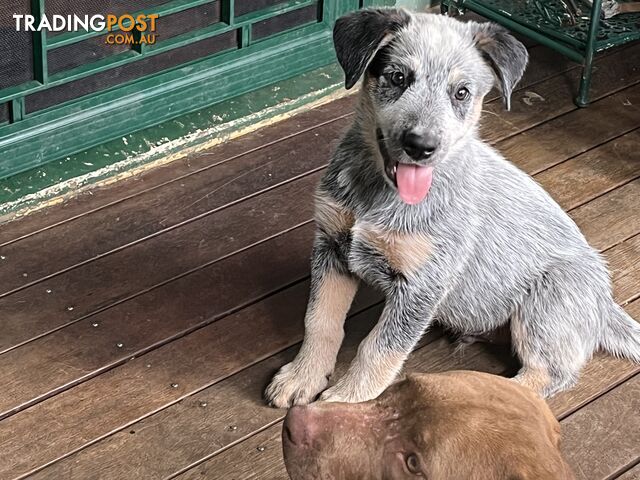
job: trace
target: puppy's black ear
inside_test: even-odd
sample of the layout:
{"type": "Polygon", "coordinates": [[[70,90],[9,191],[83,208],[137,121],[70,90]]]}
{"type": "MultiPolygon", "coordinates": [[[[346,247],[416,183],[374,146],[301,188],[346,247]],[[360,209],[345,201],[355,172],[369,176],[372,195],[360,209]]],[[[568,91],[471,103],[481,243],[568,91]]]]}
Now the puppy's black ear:
{"type": "Polygon", "coordinates": [[[395,9],[365,9],[348,14],[338,19],[335,24],[333,32],[334,43],[338,61],[345,73],[345,87],[348,89],[352,88],[364,72],[369,63],[377,51],[383,46],[389,43],[397,31],[408,23],[411,18],[407,11],[395,9]]]}
{"type": "Polygon", "coordinates": [[[475,43],[491,66],[498,80],[505,106],[509,111],[511,94],[514,87],[521,78],[528,62],[528,53],[524,45],[516,39],[504,28],[494,23],[486,23],[476,24],[473,32],[475,43]]]}

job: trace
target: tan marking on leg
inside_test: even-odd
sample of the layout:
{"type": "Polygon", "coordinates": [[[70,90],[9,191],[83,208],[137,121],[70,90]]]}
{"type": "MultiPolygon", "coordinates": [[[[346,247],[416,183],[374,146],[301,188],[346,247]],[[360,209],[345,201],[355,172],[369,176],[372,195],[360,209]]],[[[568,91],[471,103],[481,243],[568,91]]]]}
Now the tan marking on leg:
{"type": "Polygon", "coordinates": [[[386,389],[395,379],[400,372],[407,356],[403,353],[390,351],[384,352],[377,351],[374,355],[369,355],[367,359],[365,355],[356,357],[354,364],[354,368],[361,373],[360,377],[363,381],[357,386],[356,390],[358,399],[355,401],[362,401],[371,399],[376,397],[386,389]]]}
{"type": "Polygon", "coordinates": [[[350,230],[354,224],[355,220],[353,212],[343,207],[325,193],[319,191],[316,195],[315,216],[315,220],[318,226],[324,230],[328,234],[333,235],[339,233],[346,232],[350,230]]]}
{"type": "Polygon", "coordinates": [[[538,359],[539,352],[533,351],[530,347],[529,342],[526,341],[527,333],[519,314],[517,313],[512,316],[510,325],[511,329],[512,344],[522,363],[523,367],[514,379],[519,383],[530,388],[542,396],[544,396],[545,389],[550,385],[551,379],[548,370],[544,367],[539,365],[540,363],[538,359]]]}
{"type": "Polygon", "coordinates": [[[265,396],[273,406],[282,408],[297,404],[308,404],[327,386],[328,378],[334,368],[338,352],[344,336],[343,324],[349,308],[357,289],[357,279],[330,271],[321,278],[309,302],[305,319],[305,337],[299,353],[292,362],[282,367],[266,389],[265,396]]]}
{"type": "Polygon", "coordinates": [[[513,379],[522,385],[528,387],[537,393],[543,395],[545,390],[549,385],[551,381],[549,374],[546,369],[537,367],[523,367],[522,371],[513,379]]]}
{"type": "Polygon", "coordinates": [[[322,394],[321,399],[325,401],[354,403],[366,401],[376,398],[394,381],[400,372],[406,359],[406,355],[398,352],[390,352],[384,353],[379,352],[374,356],[366,359],[363,355],[359,355],[355,358],[348,371],[334,386],[328,389],[322,394]]]}
{"type": "Polygon", "coordinates": [[[318,284],[314,299],[309,305],[305,320],[305,338],[299,356],[302,362],[307,356],[315,367],[323,371],[323,375],[329,374],[334,368],[336,357],[344,335],[343,327],[346,316],[357,290],[358,281],[353,277],[330,271],[325,274],[318,284]]]}
{"type": "Polygon", "coordinates": [[[396,378],[400,372],[409,353],[380,349],[378,339],[383,328],[379,322],[360,345],[357,354],[345,375],[332,387],[325,391],[321,398],[322,400],[338,402],[361,402],[375,398],[383,392],[396,378]]]}
{"type": "Polygon", "coordinates": [[[411,274],[417,271],[427,260],[433,251],[433,246],[429,237],[423,234],[417,233],[404,233],[384,230],[368,225],[355,226],[354,231],[354,235],[358,235],[368,244],[383,254],[389,263],[389,266],[393,269],[404,274],[411,274]]]}

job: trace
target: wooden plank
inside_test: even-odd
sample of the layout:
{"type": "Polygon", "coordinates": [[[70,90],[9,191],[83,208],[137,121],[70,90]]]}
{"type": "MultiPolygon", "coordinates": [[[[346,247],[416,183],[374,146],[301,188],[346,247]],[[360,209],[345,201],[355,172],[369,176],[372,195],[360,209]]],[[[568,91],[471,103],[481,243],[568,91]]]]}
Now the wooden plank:
{"type": "Polygon", "coordinates": [[[313,193],[320,174],[316,173],[220,211],[131,247],[89,263],[67,275],[60,276],[20,295],[7,297],[0,305],[0,326],[7,334],[0,336],[0,349],[4,351],[19,343],[57,327],[76,321],[98,309],[105,308],[187,272],[218,260],[311,220],[313,213],[313,193]],[[297,202],[290,202],[289,198],[296,198],[297,202]]]}
{"type": "MultiPolygon", "coordinates": [[[[281,422],[271,425],[274,419],[263,424],[269,427],[239,444],[217,454],[211,449],[203,458],[203,462],[175,477],[184,480],[228,478],[269,478],[286,480],[288,478],[282,461],[280,431],[281,422]]],[[[484,347],[473,344],[465,356],[452,359],[448,353],[449,349],[441,356],[436,343],[419,350],[412,355],[407,366],[407,371],[439,371],[459,368],[477,370],[503,375],[513,373],[514,364],[506,361],[505,357],[495,356],[484,347]]],[[[91,460],[80,454],[65,460],[66,469],[56,466],[46,470],[50,478],[71,473],[71,466],[75,465],[78,470],[75,475],[90,472],[93,464],[108,461],[113,455],[106,450],[101,451],[107,458],[93,456],[91,460]]],[[[603,448],[609,448],[612,441],[625,441],[617,435],[609,442],[602,442],[602,436],[591,437],[594,444],[598,444],[603,448]]],[[[575,390],[582,390],[596,373],[592,370],[588,375],[584,376],[575,390]]],[[[563,441],[565,452],[572,452],[576,449],[563,441]]],[[[559,416],[563,413],[562,408],[556,405],[553,411],[559,416]]],[[[242,402],[241,398],[230,398],[229,402],[242,402]]],[[[640,315],[640,302],[636,302],[637,312],[640,315]]],[[[119,474],[134,474],[123,469],[119,474]]],[[[588,479],[605,478],[605,476],[593,476],[588,479]]],[[[123,459],[118,457],[117,463],[122,463],[123,459]]],[[[135,445],[129,445],[135,452],[135,445]]],[[[244,370],[239,376],[249,372],[244,370]]],[[[146,442],[156,442],[155,438],[146,442]]],[[[244,392],[247,396],[252,393],[244,392]]],[[[594,456],[595,461],[600,457],[594,456]]],[[[636,449],[640,443],[636,442],[636,449]]]]}
{"type": "Polygon", "coordinates": [[[640,457],[640,384],[640,375],[637,375],[625,383],[595,400],[564,420],[562,424],[562,433],[563,450],[569,464],[573,467],[577,480],[585,480],[606,479],[640,457]]]}
{"type": "MultiPolygon", "coordinates": [[[[274,371],[285,362],[291,360],[297,349],[293,348],[257,364],[195,395],[109,437],[94,448],[85,449],[43,471],[31,478],[51,478],[80,479],[90,475],[86,467],[100,465],[99,471],[101,478],[164,478],[192,461],[200,460],[202,456],[223,449],[253,433],[256,429],[282,419],[284,411],[267,407],[262,400],[262,390],[274,371]],[[148,457],[158,455],[164,451],[174,452],[170,462],[152,460],[148,457]],[[203,403],[207,404],[205,411],[195,408],[203,403]],[[198,439],[191,442],[185,442],[185,438],[198,439]],[[149,449],[150,444],[154,446],[153,451],[149,449]]],[[[355,353],[358,344],[375,322],[382,309],[379,305],[354,318],[348,323],[347,336],[344,347],[340,352],[337,376],[341,375],[355,353]]],[[[433,370],[443,370],[449,366],[450,346],[448,340],[440,338],[430,342],[424,342],[431,353],[420,365],[433,370]]],[[[257,478],[272,478],[263,471],[257,478]]],[[[491,361],[498,365],[497,357],[490,355],[491,361]]],[[[465,360],[476,358],[470,354],[465,360]]],[[[217,477],[222,478],[241,478],[237,477],[217,477]]]]}
{"type": "MultiPolygon", "coordinates": [[[[195,191],[200,197],[211,189],[210,182],[199,188],[186,187],[187,179],[177,184],[173,183],[168,197],[159,197],[156,192],[150,193],[144,198],[136,198],[136,205],[122,204],[104,217],[105,212],[96,217],[82,218],[72,223],[83,222],[78,227],[63,225],[60,232],[55,234],[59,241],[52,244],[36,235],[1,248],[0,253],[6,258],[0,273],[1,296],[41,281],[66,269],[105,254],[130,242],[132,237],[139,242],[140,236],[154,235],[171,225],[205,213],[194,209],[188,196],[184,203],[188,208],[180,211],[171,200],[175,198],[182,198],[185,192],[195,191]],[[183,215],[167,216],[162,207],[165,203],[173,211],[177,211],[183,215]],[[153,223],[151,211],[160,210],[160,217],[153,223]],[[41,260],[46,254],[47,262],[41,260]],[[145,211],[145,205],[152,210],[145,211]],[[141,215],[140,210],[144,211],[146,215],[141,215]]],[[[564,76],[556,76],[536,87],[536,92],[546,100],[527,105],[522,99],[528,99],[531,94],[525,87],[514,93],[513,110],[505,115],[500,102],[491,102],[484,106],[488,114],[482,124],[483,135],[492,143],[562,114],[577,109],[572,101],[571,89],[564,76]]],[[[595,100],[637,82],[636,67],[620,60],[630,54],[625,50],[602,59],[600,65],[593,78],[592,97],[595,100]]],[[[309,145],[307,152],[314,152],[325,162],[329,159],[330,145],[320,134],[316,140],[320,142],[320,147],[309,145]]],[[[569,77],[575,80],[580,73],[573,70],[569,77]]],[[[207,203],[196,202],[207,212],[207,203]]],[[[337,128],[332,123],[320,128],[337,128]]],[[[328,134],[327,138],[336,138],[336,134],[328,134]]],[[[244,189],[239,195],[249,195],[244,189]]],[[[219,208],[223,205],[214,205],[209,208],[219,208]]]]}
{"type": "Polygon", "coordinates": [[[223,452],[213,459],[195,467],[173,478],[181,480],[212,479],[226,478],[231,479],[249,479],[289,480],[282,457],[282,439],[281,435],[282,423],[278,422],[248,439],[239,445],[223,452]]]}
{"type": "MultiPolygon", "coordinates": [[[[309,249],[313,238],[313,225],[307,225],[251,249],[239,256],[233,256],[106,311],[0,356],[0,381],[7,383],[0,393],[0,416],[6,415],[81,380],[89,375],[94,375],[143,352],[154,346],[201,326],[307,277],[309,249]],[[22,375],[15,373],[21,368],[22,375]]],[[[303,304],[305,294],[296,302],[303,304]]]]}
{"type": "MultiPolygon", "coordinates": [[[[640,418],[637,414],[640,400],[640,377],[636,376],[633,380],[610,392],[562,422],[563,432],[563,450],[578,479],[592,480],[609,478],[630,459],[635,459],[640,453],[640,444],[637,433],[640,429],[640,418]]],[[[229,449],[176,477],[181,480],[232,478],[288,480],[282,459],[281,422],[278,422],[240,444],[229,449]]],[[[628,478],[634,478],[631,471],[628,478]]]]}
{"type": "Polygon", "coordinates": [[[640,258],[640,235],[637,235],[610,250],[607,254],[607,259],[613,276],[618,279],[614,285],[614,292],[618,301],[623,305],[632,300],[635,300],[640,293],[637,286],[640,285],[640,272],[634,268],[633,263],[635,259],[640,258]]]}
{"type": "MultiPolygon", "coordinates": [[[[342,117],[352,115],[354,96],[348,96],[300,113],[289,119],[263,128],[203,152],[199,152],[186,158],[158,167],[117,183],[106,188],[98,188],[65,201],[64,205],[36,212],[28,217],[3,225],[0,231],[0,247],[19,240],[25,237],[76,219],[83,215],[94,213],[100,210],[169,184],[183,181],[190,175],[199,174],[222,163],[246,154],[258,151],[285,139],[291,137],[342,117]]],[[[578,66],[553,50],[540,46],[530,49],[531,61],[520,83],[520,88],[536,84],[555,75],[559,75],[578,66]]],[[[486,102],[497,100],[499,92],[493,91],[487,97],[486,102]]]]}
{"type": "MultiPolygon", "coordinates": [[[[581,378],[578,386],[568,391],[562,392],[549,399],[548,403],[558,418],[564,418],[596,398],[604,392],[613,387],[620,384],[640,372],[640,367],[636,364],[625,359],[619,359],[603,353],[597,353],[593,361],[589,362],[581,374],[581,378]]],[[[636,300],[624,308],[635,320],[640,322],[640,301],[636,300]]],[[[636,264],[640,263],[637,258],[636,264]]]]}
{"type": "Polygon", "coordinates": [[[614,477],[620,480],[640,480],[640,459],[638,459],[639,464],[637,464],[629,470],[624,473],[620,476],[618,477],[614,477]]]}
{"type": "MultiPolygon", "coordinates": [[[[54,230],[31,236],[13,244],[0,245],[0,251],[6,259],[0,274],[0,283],[7,286],[0,294],[27,285],[72,265],[85,261],[153,234],[196,216],[222,207],[239,199],[325,166],[328,161],[335,142],[345,128],[351,123],[354,99],[350,98],[348,102],[343,100],[337,102],[342,108],[328,108],[340,117],[309,130],[259,148],[250,155],[245,155],[233,161],[215,162],[213,152],[203,157],[216,164],[215,168],[205,167],[185,177],[178,175],[178,179],[163,185],[162,189],[150,189],[125,202],[119,201],[97,215],[82,216],[70,224],[66,222],[54,230]],[[48,262],[42,262],[41,255],[44,240],[49,234],[63,240],[54,246],[48,245],[48,262]],[[116,228],[102,228],[113,224],[116,228]]],[[[262,134],[255,134],[250,141],[243,140],[221,148],[224,158],[248,149],[246,144],[260,147],[258,141],[268,143],[262,134]]],[[[319,111],[318,116],[322,120],[327,119],[325,111],[319,111]]],[[[541,69],[549,72],[549,63],[541,69]]],[[[541,74],[536,72],[532,80],[541,74]]]]}
{"type": "MultiPolygon", "coordinates": [[[[0,341],[0,353],[63,327],[122,300],[153,286],[153,281],[161,281],[154,270],[150,275],[145,274],[142,284],[137,284],[130,278],[124,283],[112,288],[108,298],[95,293],[103,289],[99,270],[90,264],[48,280],[45,285],[38,284],[7,297],[0,299],[0,328],[4,333],[0,341]],[[74,291],[73,300],[61,292],[74,291]],[[54,291],[49,295],[42,294],[48,290],[54,291]],[[67,310],[70,305],[74,310],[67,310]]],[[[551,166],[608,139],[609,134],[601,135],[597,116],[584,118],[584,109],[580,109],[519,135],[515,138],[527,136],[526,148],[514,150],[507,146],[506,152],[517,165],[526,169],[528,158],[539,158],[538,167],[545,164],[551,166]],[[562,154],[554,155],[550,150],[540,151],[536,145],[548,137],[547,125],[553,125],[551,131],[556,133],[553,141],[564,144],[562,154]],[[588,137],[573,141],[569,139],[562,141],[562,128],[572,129],[581,128],[589,132],[588,137]]],[[[585,157],[577,157],[571,165],[594,161],[609,154],[609,147],[603,146],[605,154],[600,154],[600,147],[585,157]]],[[[623,160],[618,163],[629,168],[619,166],[619,183],[632,177],[635,163],[623,160]]],[[[120,234],[123,224],[132,229],[131,223],[140,224],[139,217],[147,215],[145,210],[138,210],[129,222],[120,220],[118,229],[113,229],[112,235],[120,234]]],[[[583,179],[577,178],[576,188],[581,188],[585,197],[592,189],[590,182],[596,182],[596,177],[583,179]]],[[[637,126],[640,116],[628,121],[628,115],[619,115],[619,126],[622,130],[637,126]]],[[[590,108],[597,108],[603,103],[607,110],[616,107],[620,109],[619,100],[609,101],[614,95],[593,104],[590,108]]],[[[627,98],[633,98],[640,90],[639,85],[620,92],[627,98]]],[[[117,263],[124,254],[117,254],[109,260],[101,259],[100,268],[113,269],[105,266],[109,261],[117,263]]],[[[269,173],[258,169],[255,176],[247,175],[247,180],[261,181],[260,176],[267,177],[269,173]]],[[[598,178],[609,187],[613,184],[605,174],[598,178]]],[[[282,164],[284,169],[294,161],[287,157],[288,162],[282,164]]],[[[137,261],[143,265],[147,263],[143,257],[137,261]]],[[[180,260],[180,256],[173,252],[171,257],[180,260]]],[[[553,172],[546,172],[547,176],[553,180],[553,172]]],[[[213,260],[205,257],[201,261],[205,263],[213,260]]],[[[496,144],[502,151],[503,141],[496,144]]],[[[507,145],[513,139],[506,139],[507,145]]],[[[122,275],[128,275],[125,268],[122,275]]],[[[561,184],[556,186],[561,192],[561,184]]]]}
{"type": "MultiPolygon", "coordinates": [[[[94,464],[109,465],[112,469],[107,470],[107,476],[122,478],[140,473],[143,477],[148,474],[144,465],[136,464],[136,470],[131,470],[131,465],[148,445],[159,445],[159,452],[176,449],[171,445],[184,437],[201,438],[203,429],[213,436],[225,427],[210,420],[199,422],[197,416],[184,411],[176,411],[171,407],[165,411],[162,418],[151,417],[131,428],[151,433],[156,428],[157,434],[133,439],[124,431],[45,470],[49,478],[76,475],[68,478],[80,478],[92,469],[94,464]],[[174,440],[167,440],[166,431],[179,432],[174,440]],[[196,425],[199,430],[192,432],[196,425]]],[[[268,441],[259,436],[221,453],[213,459],[189,471],[183,478],[221,478],[212,476],[213,472],[224,471],[231,476],[225,478],[243,478],[248,464],[255,478],[278,478],[285,473],[280,460],[279,428],[278,424],[268,430],[274,435],[267,434],[268,441]],[[265,450],[254,456],[255,445],[265,446],[265,450]],[[252,458],[251,463],[244,463],[246,458],[252,458]]],[[[593,398],[593,390],[600,392],[638,371],[638,366],[630,362],[599,354],[583,373],[581,381],[577,388],[552,399],[552,407],[558,416],[566,416],[574,408],[593,398]]],[[[481,353],[474,352],[475,347],[452,363],[446,341],[442,340],[418,351],[410,359],[408,369],[416,371],[434,371],[458,368],[473,368],[494,373],[512,373],[513,365],[483,348],[481,353]]],[[[218,385],[213,385],[203,398],[225,398],[224,404],[216,404],[216,411],[231,411],[233,423],[244,427],[250,420],[254,426],[257,414],[266,416],[263,422],[265,426],[275,421],[273,410],[263,408],[260,412],[260,388],[217,391],[218,385]],[[252,408],[248,415],[244,413],[248,403],[252,408]],[[259,413],[252,409],[256,404],[259,408],[259,413]]],[[[276,360],[274,367],[259,371],[256,365],[227,380],[257,386],[266,384],[272,371],[291,357],[276,360]]],[[[639,272],[638,263],[640,252],[636,252],[635,256],[615,254],[615,258],[608,258],[614,273],[614,286],[632,267],[639,272]]],[[[207,438],[204,443],[217,446],[208,450],[191,445],[187,457],[181,462],[165,463],[162,475],[168,475],[170,468],[180,469],[180,465],[187,466],[193,462],[195,453],[200,452],[204,460],[223,448],[212,438],[207,438]]],[[[640,319],[640,302],[636,302],[627,310],[635,318],[640,319]]],[[[163,463],[161,457],[147,462],[156,468],[163,463]]],[[[243,429],[238,438],[246,437],[249,433],[243,429]]]]}
{"type": "MultiPolygon", "coordinates": [[[[566,161],[551,169],[542,172],[536,176],[536,180],[544,187],[549,184],[554,184],[554,198],[564,210],[568,210],[578,207],[593,198],[593,191],[598,190],[604,193],[613,190],[635,178],[640,177],[640,130],[636,130],[615,139],[600,147],[566,161]]],[[[635,113],[635,117],[640,123],[640,107],[635,113]]],[[[640,85],[637,89],[638,105],[640,105],[640,85]]]]}
{"type": "MultiPolygon", "coordinates": [[[[135,354],[135,352],[123,352],[121,353],[117,353],[119,360],[117,361],[122,361],[128,357],[129,356],[135,354]]],[[[66,361],[61,363],[55,368],[59,368],[59,370],[69,369],[73,370],[70,366],[68,361],[66,361]]],[[[113,324],[118,326],[113,328],[110,330],[113,332],[120,332],[122,328],[126,328],[126,325],[116,324],[113,324]]],[[[47,349],[40,348],[35,350],[34,351],[34,357],[39,356],[40,358],[42,357],[41,352],[43,351],[47,351],[47,349]]],[[[156,300],[155,300],[151,303],[155,304],[158,303],[158,307],[164,314],[164,308],[165,308],[164,304],[161,303],[156,300]]],[[[127,323],[131,323],[126,315],[122,317],[121,316],[119,321],[127,323]]],[[[60,377],[58,377],[56,385],[63,385],[66,383],[64,382],[60,382],[60,377]]],[[[46,370],[45,366],[40,366],[39,365],[38,370],[40,370],[44,368],[46,370]]],[[[12,377],[20,377],[19,373],[16,375],[12,375],[12,377]]],[[[74,339],[76,339],[76,335],[74,335],[70,337],[74,339]]],[[[61,341],[60,344],[65,345],[65,341],[61,341]]],[[[185,291],[184,288],[179,288],[180,291],[185,291]]],[[[65,375],[67,375],[67,371],[61,372],[65,375]]],[[[171,298],[170,296],[166,296],[163,298],[171,298]]],[[[80,359],[82,363],[85,361],[84,359],[80,359]]],[[[73,371],[73,375],[77,375],[77,373],[73,371]]],[[[111,352],[115,349],[111,348],[110,350],[111,352]]],[[[85,377],[79,377],[82,378],[86,378],[86,374],[85,377]]],[[[305,294],[301,294],[302,297],[305,294]]],[[[118,319],[114,320],[118,322],[118,319]]],[[[81,363],[78,365],[82,365],[83,364],[81,363]]],[[[49,375],[47,375],[48,379],[49,375]]],[[[68,339],[67,342],[69,341],[68,339]]],[[[55,341],[54,344],[56,343],[55,341]]],[[[85,373],[87,372],[82,372],[85,373]]]]}
{"type": "Polygon", "coordinates": [[[303,333],[304,300],[308,291],[308,282],[302,282],[238,312],[223,318],[161,347],[92,379],[73,389],[65,391],[24,411],[4,419],[0,423],[0,439],[4,439],[0,451],[0,478],[21,475],[96,441],[152,413],[167,407],[206,387],[215,383],[300,341],[303,333]],[[19,435],[21,442],[13,441],[19,435]],[[27,452],[23,446],[31,445],[27,452]]]}
{"type": "Polygon", "coordinates": [[[578,226],[594,248],[605,250],[636,234],[640,226],[640,184],[640,180],[635,180],[592,201],[574,210],[572,216],[578,226]],[[612,230],[616,230],[616,236],[612,235],[612,230]]]}
{"type": "Polygon", "coordinates": [[[261,151],[265,156],[248,155],[221,165],[202,174],[168,185],[160,192],[154,191],[135,197],[135,201],[120,203],[98,215],[83,216],[75,221],[1,248],[3,258],[0,280],[3,284],[2,296],[26,285],[41,282],[49,276],[72,266],[77,266],[144,241],[153,242],[158,234],[166,235],[189,227],[191,218],[197,220],[192,228],[197,228],[209,216],[237,202],[314,172],[326,165],[332,148],[326,138],[338,138],[350,121],[343,119],[325,125],[314,131],[307,132],[278,143],[271,148],[261,151]]]}
{"type": "MultiPolygon", "coordinates": [[[[307,225],[248,250],[238,258],[231,257],[90,318],[3,355],[0,361],[8,369],[0,368],[0,377],[7,387],[0,394],[0,416],[6,416],[124,362],[149,350],[188,333],[255,302],[281,289],[307,278],[309,247],[313,238],[313,225],[307,225]],[[23,374],[15,376],[15,368],[21,368],[23,374]]],[[[354,303],[354,310],[358,310],[380,300],[380,295],[364,287],[354,303]]],[[[304,310],[307,292],[301,292],[293,300],[304,310]]]]}
{"type": "Polygon", "coordinates": [[[636,85],[591,104],[588,109],[578,109],[568,114],[560,116],[537,127],[532,131],[528,131],[500,142],[497,147],[508,158],[519,158],[518,166],[531,174],[536,174],[560,162],[569,155],[583,153],[594,145],[605,142],[638,127],[640,122],[640,86],[636,85]]]}

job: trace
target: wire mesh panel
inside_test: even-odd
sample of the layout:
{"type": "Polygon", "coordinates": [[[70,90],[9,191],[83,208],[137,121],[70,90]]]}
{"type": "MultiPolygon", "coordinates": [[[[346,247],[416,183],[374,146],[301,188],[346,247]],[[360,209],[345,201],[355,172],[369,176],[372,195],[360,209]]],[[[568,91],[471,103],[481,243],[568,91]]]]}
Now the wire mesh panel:
{"type": "Polygon", "coordinates": [[[61,47],[47,52],[48,66],[48,74],[53,75],[77,67],[91,63],[104,58],[118,54],[130,49],[131,47],[125,44],[114,45],[106,43],[107,34],[91,38],[66,46],[61,47]]]}
{"type": "Polygon", "coordinates": [[[176,36],[182,34],[201,29],[221,22],[221,5],[219,1],[215,2],[206,4],[188,9],[171,15],[165,16],[158,23],[156,32],[158,36],[158,41],[162,41],[176,36]]]}
{"type": "Polygon", "coordinates": [[[33,59],[32,54],[33,46],[31,33],[24,31],[17,31],[14,25],[13,14],[31,14],[29,0],[11,0],[9,1],[0,1],[0,89],[18,85],[22,83],[33,79],[33,59]]]}
{"type": "Polygon", "coordinates": [[[280,0],[235,0],[235,12],[237,16],[240,16],[249,13],[261,10],[267,7],[271,7],[283,2],[280,0]]]}
{"type": "Polygon", "coordinates": [[[0,104],[0,125],[9,121],[9,104],[7,103],[4,103],[0,104]]]}
{"type": "Polygon", "coordinates": [[[97,74],[42,91],[33,94],[26,97],[26,110],[27,114],[31,113],[99,91],[183,64],[223,50],[228,50],[237,46],[237,33],[232,31],[157,55],[145,58],[137,62],[101,72],[97,74]]]}
{"type": "Polygon", "coordinates": [[[319,17],[322,11],[319,8],[320,4],[311,4],[309,6],[286,13],[257,23],[252,26],[251,35],[253,39],[257,40],[275,34],[280,33],[293,28],[319,21],[319,17]]]}
{"type": "MultiPolygon", "coordinates": [[[[134,45],[106,43],[110,34],[105,34],[100,36],[91,38],[48,51],[48,71],[51,75],[67,70],[94,62],[132,49],[134,45]]],[[[180,35],[213,25],[220,22],[220,2],[213,2],[165,16],[158,23],[155,31],[156,41],[160,42],[180,35]]],[[[214,48],[207,54],[212,54],[223,50],[223,48],[214,48]]],[[[228,44],[222,38],[220,43],[228,44]]],[[[203,56],[207,55],[206,51],[203,56]]]]}
{"type": "Polygon", "coordinates": [[[295,0],[17,0],[16,5],[0,6],[0,92],[0,100],[24,96],[27,101],[26,115],[69,100],[110,87],[115,83],[127,82],[196,59],[193,54],[179,49],[187,45],[194,45],[194,50],[203,58],[230,48],[241,48],[270,36],[323,21],[322,14],[330,0],[320,1],[295,0]],[[108,43],[111,32],[89,32],[47,31],[41,36],[36,32],[16,31],[10,19],[14,13],[38,14],[29,8],[30,3],[39,6],[41,15],[50,19],[57,15],[67,16],[121,15],[158,14],[152,45],[142,45],[136,42],[108,43]],[[3,96],[3,88],[17,86],[34,79],[40,80],[39,84],[31,83],[18,90],[19,94],[3,96]],[[235,32],[239,40],[234,44],[230,42],[229,32],[235,32]],[[161,54],[161,59],[151,61],[146,58],[161,54]],[[112,69],[113,80],[102,73],[112,69]],[[176,57],[171,63],[162,59],[168,56],[176,57]],[[164,54],[175,49],[173,56],[164,54]],[[204,42],[207,38],[218,39],[204,42]],[[70,94],[61,94],[68,89],[70,94]],[[87,77],[83,82],[79,77],[87,77]]]}

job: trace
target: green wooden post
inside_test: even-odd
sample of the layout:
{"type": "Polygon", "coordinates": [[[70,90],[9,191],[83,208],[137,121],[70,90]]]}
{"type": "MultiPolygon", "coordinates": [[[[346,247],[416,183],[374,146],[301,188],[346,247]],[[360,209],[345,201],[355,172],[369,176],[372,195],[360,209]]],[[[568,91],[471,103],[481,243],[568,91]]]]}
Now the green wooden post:
{"type": "Polygon", "coordinates": [[[10,104],[10,122],[13,123],[17,122],[23,119],[25,115],[25,110],[24,97],[20,97],[12,100],[10,104]]]}
{"type": "Polygon", "coordinates": [[[250,25],[246,25],[241,28],[240,43],[240,48],[244,48],[250,45],[251,43],[251,27],[250,25]]]}
{"type": "Polygon", "coordinates": [[[221,21],[229,25],[234,25],[234,15],[235,17],[234,9],[235,11],[234,4],[234,0],[222,0],[221,9],[221,21]]]}
{"type": "MultiPolygon", "coordinates": [[[[33,32],[33,50],[34,76],[36,80],[42,84],[46,84],[48,80],[47,53],[47,32],[44,30],[33,32]]],[[[31,9],[32,13],[35,18],[35,25],[37,27],[45,13],[45,0],[31,0],[31,9]]]]}
{"type": "Polygon", "coordinates": [[[145,53],[147,45],[145,43],[141,43],[142,36],[143,32],[142,32],[136,28],[134,28],[131,33],[132,33],[134,40],[133,50],[140,54],[141,54],[145,53]]]}

